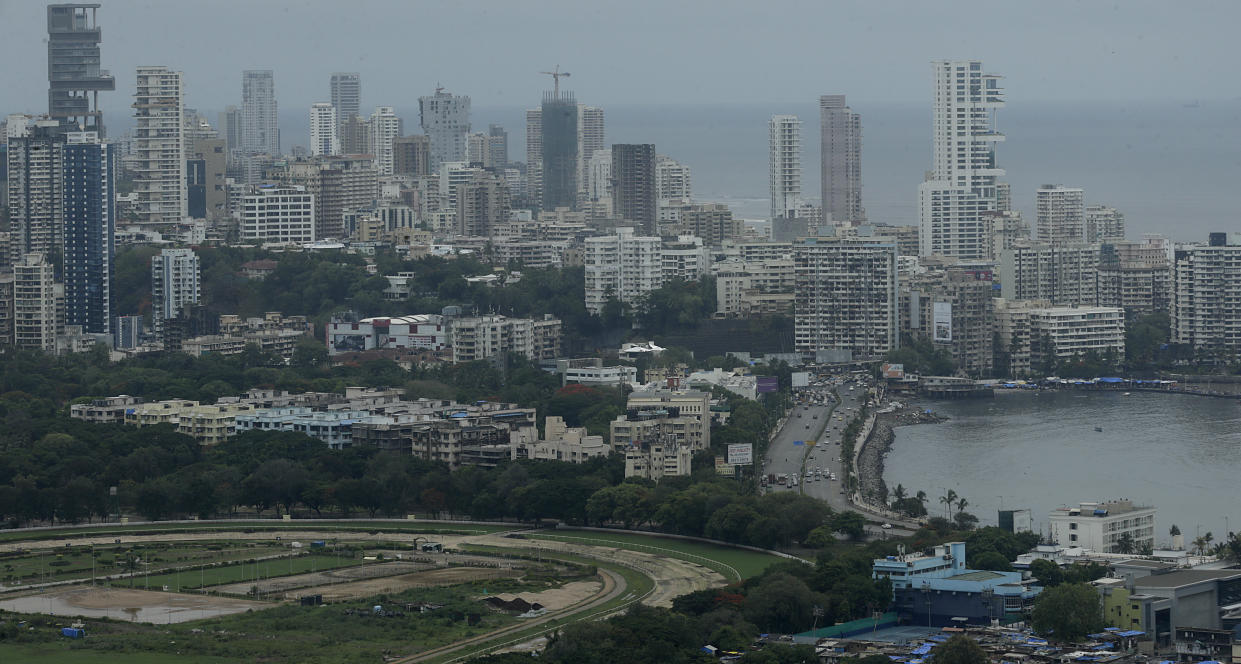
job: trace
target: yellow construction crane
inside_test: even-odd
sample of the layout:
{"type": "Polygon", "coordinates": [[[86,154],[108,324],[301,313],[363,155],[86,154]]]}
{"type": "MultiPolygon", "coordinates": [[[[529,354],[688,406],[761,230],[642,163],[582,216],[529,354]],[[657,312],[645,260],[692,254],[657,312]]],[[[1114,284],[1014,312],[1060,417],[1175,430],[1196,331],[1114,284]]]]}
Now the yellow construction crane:
{"type": "Polygon", "coordinates": [[[554,97],[559,100],[559,82],[560,78],[564,77],[566,78],[572,75],[568,72],[560,72],[558,64],[553,71],[543,71],[539,73],[552,76],[554,80],[554,97]]]}

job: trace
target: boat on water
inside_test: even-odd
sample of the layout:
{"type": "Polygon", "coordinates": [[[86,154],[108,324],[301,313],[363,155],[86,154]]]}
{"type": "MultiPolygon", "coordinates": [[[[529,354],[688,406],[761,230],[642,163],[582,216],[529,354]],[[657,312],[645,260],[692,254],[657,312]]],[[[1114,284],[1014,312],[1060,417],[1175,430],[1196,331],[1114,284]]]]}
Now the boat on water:
{"type": "Polygon", "coordinates": [[[1129,392],[1125,392],[1121,395],[1124,396],[1129,396],[1132,394],[1129,392]]]}
{"type": "Polygon", "coordinates": [[[1095,428],[1096,433],[1097,432],[1102,432],[1104,428],[1097,426],[1095,428]]]}

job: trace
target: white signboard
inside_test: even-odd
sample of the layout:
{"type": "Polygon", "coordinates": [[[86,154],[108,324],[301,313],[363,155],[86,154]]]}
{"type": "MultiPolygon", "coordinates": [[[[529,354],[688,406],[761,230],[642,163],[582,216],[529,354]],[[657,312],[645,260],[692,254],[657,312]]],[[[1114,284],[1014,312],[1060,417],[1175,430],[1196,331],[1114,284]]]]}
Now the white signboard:
{"type": "Polygon", "coordinates": [[[729,444],[727,451],[727,462],[731,465],[750,465],[753,461],[753,444],[729,444]]]}
{"type": "Polygon", "coordinates": [[[808,387],[809,383],[809,372],[791,372],[791,386],[794,388],[801,388],[808,387]]]}
{"type": "Polygon", "coordinates": [[[948,302],[935,302],[933,305],[933,341],[938,342],[952,342],[952,303],[948,302]]]}

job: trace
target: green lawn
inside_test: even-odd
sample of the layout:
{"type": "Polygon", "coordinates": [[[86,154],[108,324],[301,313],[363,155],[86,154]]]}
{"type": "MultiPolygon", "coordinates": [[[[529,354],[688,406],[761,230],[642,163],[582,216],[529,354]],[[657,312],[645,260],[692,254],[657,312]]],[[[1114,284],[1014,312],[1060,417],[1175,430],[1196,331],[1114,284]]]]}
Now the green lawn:
{"type": "Polygon", "coordinates": [[[675,557],[702,564],[721,573],[729,580],[736,581],[756,576],[772,564],[781,561],[779,557],[763,553],[713,544],[669,538],[621,533],[605,533],[590,531],[556,530],[554,534],[543,532],[526,534],[530,537],[553,539],[621,548],[675,557]]]}
{"type": "Polygon", "coordinates": [[[61,547],[19,556],[6,555],[0,559],[0,578],[9,583],[16,582],[58,581],[80,578],[102,577],[123,572],[121,564],[130,551],[151,564],[153,570],[205,563],[223,562],[262,557],[289,551],[286,547],[276,543],[250,542],[214,542],[204,541],[179,543],[155,542],[126,545],[98,545],[93,548],[94,558],[90,546],[61,547]]]}
{"type": "MultiPolygon", "coordinates": [[[[62,641],[37,644],[0,644],[0,661],[15,664],[35,663],[44,664],[161,664],[171,659],[170,655],[159,653],[121,652],[98,652],[79,647],[71,649],[70,645],[82,645],[64,638],[62,641]]],[[[183,654],[175,656],[175,661],[179,664],[228,664],[237,660],[228,658],[183,654]]]]}
{"type": "Polygon", "coordinates": [[[301,521],[258,520],[221,523],[183,523],[108,524],[95,527],[63,528],[24,532],[0,532],[0,542],[29,541],[64,538],[135,534],[149,534],[171,532],[237,532],[241,531],[268,532],[287,530],[326,532],[349,532],[368,531],[391,532],[484,534],[514,530],[514,525],[478,525],[456,524],[431,521],[392,521],[342,520],[330,523],[301,521]]]}
{"type": "Polygon", "coordinates": [[[262,579],[292,575],[335,568],[360,565],[362,561],[356,558],[340,557],[325,555],[306,555],[300,556],[259,561],[234,565],[173,573],[159,574],[114,580],[111,585],[121,587],[150,588],[160,589],[164,585],[168,585],[170,590],[175,591],[242,582],[254,579],[262,579]]]}

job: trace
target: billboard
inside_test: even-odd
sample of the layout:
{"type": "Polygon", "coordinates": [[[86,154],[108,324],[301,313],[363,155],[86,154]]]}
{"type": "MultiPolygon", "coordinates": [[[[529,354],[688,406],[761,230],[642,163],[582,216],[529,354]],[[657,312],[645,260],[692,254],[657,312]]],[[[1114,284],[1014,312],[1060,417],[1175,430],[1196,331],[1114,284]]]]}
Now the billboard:
{"type": "Polygon", "coordinates": [[[933,341],[938,342],[952,342],[952,302],[935,302],[933,305],[933,341]]]}
{"type": "Polygon", "coordinates": [[[778,392],[779,388],[778,382],[778,378],[773,376],[756,376],[756,393],[771,393],[778,392]]]}
{"type": "Polygon", "coordinates": [[[793,372],[791,375],[791,386],[794,388],[804,388],[809,386],[809,372],[793,372]]]}
{"type": "Polygon", "coordinates": [[[731,465],[749,465],[753,463],[753,444],[745,443],[747,444],[729,444],[727,450],[727,463],[731,465]]]}

